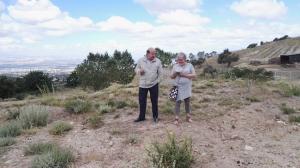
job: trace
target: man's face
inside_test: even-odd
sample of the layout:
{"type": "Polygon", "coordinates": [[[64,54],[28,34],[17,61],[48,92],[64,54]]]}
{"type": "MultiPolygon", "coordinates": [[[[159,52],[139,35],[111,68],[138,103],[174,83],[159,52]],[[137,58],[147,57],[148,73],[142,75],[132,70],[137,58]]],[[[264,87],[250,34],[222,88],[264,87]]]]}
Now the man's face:
{"type": "Polygon", "coordinates": [[[152,61],[156,56],[156,51],[154,50],[149,50],[151,51],[147,54],[147,58],[152,61]]]}

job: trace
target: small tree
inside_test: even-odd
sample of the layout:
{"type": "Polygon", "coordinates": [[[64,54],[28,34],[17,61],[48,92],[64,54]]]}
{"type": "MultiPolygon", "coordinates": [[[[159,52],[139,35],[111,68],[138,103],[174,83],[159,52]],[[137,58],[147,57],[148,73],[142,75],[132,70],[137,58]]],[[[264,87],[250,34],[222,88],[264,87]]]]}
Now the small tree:
{"type": "Polygon", "coordinates": [[[72,87],[70,88],[75,87],[76,87],[80,85],[80,81],[79,77],[77,73],[77,71],[73,71],[67,78],[66,85],[68,87],[72,87]]]}
{"type": "Polygon", "coordinates": [[[109,86],[113,82],[124,84],[130,83],[134,77],[134,61],[131,55],[128,51],[122,52],[116,50],[111,58],[108,53],[102,54],[98,54],[89,53],[88,57],[81,64],[77,66],[74,73],[78,76],[78,80],[75,76],[75,80],[79,81],[80,85],[84,87],[91,87],[95,90],[103,89],[109,86]]]}
{"type": "Polygon", "coordinates": [[[41,71],[32,71],[25,75],[24,78],[24,88],[28,91],[38,91],[39,89],[39,87],[43,87],[52,88],[53,82],[52,83],[52,78],[47,74],[41,71]]]}
{"type": "Polygon", "coordinates": [[[176,56],[176,54],[170,52],[166,52],[159,48],[155,48],[157,56],[157,59],[158,57],[161,61],[163,66],[166,67],[170,65],[171,65],[172,61],[172,58],[173,60],[176,56]]]}
{"type": "Polygon", "coordinates": [[[9,78],[6,76],[0,76],[0,98],[4,99],[5,98],[13,97],[15,95],[16,91],[16,85],[14,80],[10,78],[9,78]]]}
{"type": "Polygon", "coordinates": [[[237,62],[239,59],[239,55],[236,54],[229,51],[229,49],[225,49],[223,52],[223,53],[220,54],[217,61],[220,64],[227,64],[227,67],[230,67],[232,62],[237,62]]]}

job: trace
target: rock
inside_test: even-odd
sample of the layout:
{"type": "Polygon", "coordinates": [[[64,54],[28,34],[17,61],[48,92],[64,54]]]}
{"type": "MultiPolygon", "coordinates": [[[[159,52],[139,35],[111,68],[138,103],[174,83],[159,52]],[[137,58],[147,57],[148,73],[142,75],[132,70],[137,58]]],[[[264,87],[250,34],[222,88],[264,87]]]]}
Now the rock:
{"type": "Polygon", "coordinates": [[[111,146],[113,146],[113,141],[110,141],[109,144],[111,146]]]}
{"type": "Polygon", "coordinates": [[[246,145],[245,148],[245,150],[249,151],[253,151],[255,149],[253,147],[246,145]]]}
{"type": "Polygon", "coordinates": [[[276,122],[283,125],[288,125],[283,121],[279,120],[279,121],[276,122]]]}

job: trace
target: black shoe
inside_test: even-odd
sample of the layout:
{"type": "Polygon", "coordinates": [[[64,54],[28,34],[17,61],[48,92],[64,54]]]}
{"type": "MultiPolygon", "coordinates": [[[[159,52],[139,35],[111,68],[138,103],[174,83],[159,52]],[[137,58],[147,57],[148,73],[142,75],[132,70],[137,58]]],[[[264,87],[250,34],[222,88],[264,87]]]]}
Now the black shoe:
{"type": "Polygon", "coordinates": [[[145,121],[145,119],[141,119],[137,118],[139,119],[134,120],[134,122],[140,122],[145,121]]]}
{"type": "Polygon", "coordinates": [[[153,119],[154,123],[158,123],[158,118],[155,118],[153,119]]]}

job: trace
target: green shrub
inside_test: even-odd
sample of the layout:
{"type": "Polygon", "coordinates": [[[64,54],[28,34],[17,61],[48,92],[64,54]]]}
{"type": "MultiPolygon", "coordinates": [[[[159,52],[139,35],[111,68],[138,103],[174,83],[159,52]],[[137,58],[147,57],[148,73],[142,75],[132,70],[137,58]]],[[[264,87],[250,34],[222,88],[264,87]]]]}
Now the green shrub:
{"type": "Polygon", "coordinates": [[[225,73],[225,78],[234,79],[240,78],[244,79],[259,80],[261,81],[272,80],[274,76],[274,73],[271,71],[267,71],[263,68],[259,68],[255,70],[254,70],[247,68],[240,68],[236,67],[231,70],[225,73]]]}
{"type": "Polygon", "coordinates": [[[125,101],[118,100],[120,101],[110,99],[108,102],[108,105],[112,107],[116,107],[118,109],[124,108],[125,107],[130,105],[125,101]]]}
{"type": "Polygon", "coordinates": [[[169,101],[165,103],[164,103],[161,109],[161,112],[167,114],[172,114],[174,111],[173,107],[174,109],[174,105],[169,101]]]}
{"type": "Polygon", "coordinates": [[[30,106],[25,106],[20,109],[20,113],[19,120],[24,130],[25,129],[29,129],[35,127],[37,127],[46,126],[48,122],[49,110],[46,106],[34,105],[28,105],[30,106]]]}
{"type": "Polygon", "coordinates": [[[286,104],[282,104],[280,107],[280,110],[285,114],[291,114],[296,112],[296,110],[287,106],[286,104]]]}
{"type": "Polygon", "coordinates": [[[76,100],[70,100],[66,102],[65,107],[65,108],[68,112],[76,114],[90,112],[92,108],[92,103],[90,101],[86,100],[78,99],[74,99],[76,100]]]}
{"type": "Polygon", "coordinates": [[[1,127],[0,128],[0,137],[15,137],[21,134],[21,130],[22,130],[20,123],[16,121],[10,121],[10,122],[5,124],[1,127]]]}
{"type": "Polygon", "coordinates": [[[61,135],[71,130],[73,129],[71,128],[73,128],[71,124],[61,121],[57,121],[59,122],[54,123],[52,127],[49,131],[50,134],[55,135],[61,135]]]}
{"type": "Polygon", "coordinates": [[[192,144],[191,140],[187,139],[184,139],[184,140],[180,142],[176,140],[175,135],[169,134],[168,135],[168,141],[165,143],[161,144],[157,142],[153,143],[151,147],[147,150],[148,157],[149,157],[152,164],[154,168],[190,168],[193,161],[192,150],[192,144]]]}
{"type": "Polygon", "coordinates": [[[13,120],[18,118],[20,113],[20,110],[17,108],[13,108],[15,109],[9,109],[6,114],[6,119],[9,120],[13,120]]]}
{"type": "Polygon", "coordinates": [[[0,147],[10,146],[16,143],[16,142],[13,138],[9,137],[3,137],[5,138],[0,138],[0,147]]]}
{"type": "Polygon", "coordinates": [[[58,148],[58,144],[57,146],[56,144],[47,142],[48,143],[37,143],[31,144],[25,148],[24,149],[24,154],[27,155],[38,155],[47,153],[51,151],[55,148],[58,148]]]}
{"type": "Polygon", "coordinates": [[[249,97],[246,97],[246,100],[252,102],[259,102],[262,101],[257,98],[253,96],[249,97]]]}
{"type": "Polygon", "coordinates": [[[61,148],[57,145],[53,143],[35,143],[37,144],[32,144],[25,148],[24,150],[24,154],[27,155],[40,155],[35,158],[32,162],[32,168],[52,168],[56,167],[61,168],[66,168],[69,164],[75,160],[75,159],[72,153],[69,149],[63,149],[61,148]]]}
{"type": "Polygon", "coordinates": [[[72,163],[75,159],[75,158],[72,152],[68,149],[63,149],[56,147],[54,148],[48,152],[34,158],[31,164],[31,168],[67,168],[71,162],[72,163]]]}
{"type": "Polygon", "coordinates": [[[283,92],[283,95],[288,97],[295,96],[300,96],[300,86],[285,84],[286,83],[282,83],[280,86],[283,92]]]}
{"type": "Polygon", "coordinates": [[[97,109],[100,114],[102,114],[109,113],[114,111],[114,108],[112,106],[108,105],[99,105],[98,109],[97,109]]]}
{"type": "Polygon", "coordinates": [[[102,126],[104,124],[102,119],[101,115],[97,114],[93,114],[95,115],[90,116],[87,121],[89,122],[87,123],[91,126],[90,127],[94,128],[98,128],[102,126]]]}
{"type": "Polygon", "coordinates": [[[300,116],[289,116],[289,121],[291,122],[295,122],[300,123],[300,116]]]}

